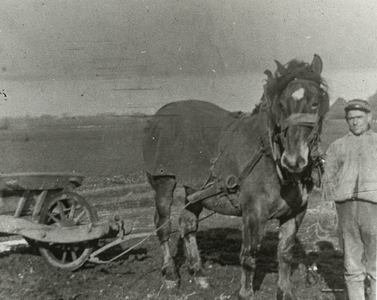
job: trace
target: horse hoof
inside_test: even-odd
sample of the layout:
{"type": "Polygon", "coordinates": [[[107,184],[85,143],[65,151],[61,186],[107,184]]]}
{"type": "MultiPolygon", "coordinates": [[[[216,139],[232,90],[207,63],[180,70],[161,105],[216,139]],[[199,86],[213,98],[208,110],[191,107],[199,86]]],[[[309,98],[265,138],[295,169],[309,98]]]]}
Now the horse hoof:
{"type": "Polygon", "coordinates": [[[279,300],[295,300],[297,299],[292,292],[288,292],[284,293],[281,289],[278,289],[276,296],[276,299],[279,300]]]}
{"type": "Polygon", "coordinates": [[[195,282],[199,287],[200,289],[205,290],[209,289],[210,288],[210,284],[208,278],[209,277],[195,277],[195,282]]]}
{"type": "Polygon", "coordinates": [[[179,281],[177,280],[174,281],[170,280],[165,280],[164,285],[165,289],[169,291],[172,291],[178,289],[179,283],[179,281]]]}
{"type": "Polygon", "coordinates": [[[253,300],[254,298],[254,292],[252,288],[249,290],[243,289],[241,288],[238,295],[238,299],[241,300],[253,300]]]}

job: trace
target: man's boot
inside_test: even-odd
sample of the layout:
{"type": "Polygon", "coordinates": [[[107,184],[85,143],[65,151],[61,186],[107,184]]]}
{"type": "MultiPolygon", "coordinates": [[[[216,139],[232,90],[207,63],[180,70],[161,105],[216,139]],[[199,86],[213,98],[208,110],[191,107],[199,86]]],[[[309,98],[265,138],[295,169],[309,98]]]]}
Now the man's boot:
{"type": "Polygon", "coordinates": [[[364,281],[346,281],[346,283],[348,295],[349,300],[365,300],[364,281]]]}

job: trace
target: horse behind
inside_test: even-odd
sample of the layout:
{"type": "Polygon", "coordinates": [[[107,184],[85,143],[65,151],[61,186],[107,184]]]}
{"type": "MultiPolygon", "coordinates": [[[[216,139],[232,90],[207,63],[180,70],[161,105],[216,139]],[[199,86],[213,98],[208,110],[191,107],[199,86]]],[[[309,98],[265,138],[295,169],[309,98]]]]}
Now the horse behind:
{"type": "Polygon", "coordinates": [[[163,255],[162,273],[167,290],[176,289],[179,283],[179,276],[170,251],[169,238],[171,229],[170,216],[174,190],[178,182],[184,186],[186,194],[186,204],[179,221],[186,252],[187,264],[200,288],[209,288],[209,281],[201,261],[196,240],[199,216],[204,207],[222,214],[241,216],[243,225],[240,259],[241,270],[241,285],[238,299],[249,300],[254,299],[253,280],[256,267],[256,259],[266,224],[269,219],[278,219],[280,224],[278,245],[279,277],[276,299],[295,299],[290,278],[295,236],[306,212],[308,196],[316,182],[314,174],[320,166],[319,144],[323,117],[330,107],[325,83],[321,76],[322,60],[315,54],[313,61],[309,63],[293,60],[284,66],[278,62],[275,73],[266,70],[267,79],[258,111],[249,114],[229,112],[211,103],[195,100],[177,101],[164,106],[157,112],[145,129],[143,152],[148,179],[155,192],[155,224],[163,255]]]}

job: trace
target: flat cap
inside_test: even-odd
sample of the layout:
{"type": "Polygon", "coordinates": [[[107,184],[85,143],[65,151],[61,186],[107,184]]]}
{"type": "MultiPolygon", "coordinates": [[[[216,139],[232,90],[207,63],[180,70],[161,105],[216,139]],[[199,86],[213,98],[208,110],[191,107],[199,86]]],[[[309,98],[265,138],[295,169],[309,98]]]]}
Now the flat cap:
{"type": "Polygon", "coordinates": [[[360,110],[366,112],[371,112],[371,108],[368,102],[364,100],[358,99],[355,99],[348,101],[344,109],[346,113],[347,112],[351,110],[360,110]]]}

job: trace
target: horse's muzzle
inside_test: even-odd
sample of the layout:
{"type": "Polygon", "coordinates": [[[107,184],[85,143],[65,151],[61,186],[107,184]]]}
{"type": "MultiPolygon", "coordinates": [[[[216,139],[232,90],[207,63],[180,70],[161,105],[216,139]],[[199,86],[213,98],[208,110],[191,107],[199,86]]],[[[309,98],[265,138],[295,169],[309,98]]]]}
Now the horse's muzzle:
{"type": "MultiPolygon", "coordinates": [[[[281,159],[281,165],[287,170],[292,173],[301,173],[305,168],[308,164],[308,154],[301,154],[301,153],[293,155],[289,154],[285,151],[282,156],[281,159]]],[[[304,151],[307,152],[309,151],[304,151]]]]}

